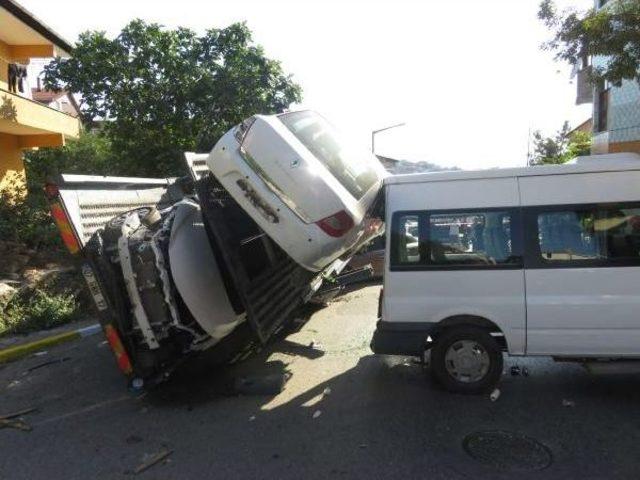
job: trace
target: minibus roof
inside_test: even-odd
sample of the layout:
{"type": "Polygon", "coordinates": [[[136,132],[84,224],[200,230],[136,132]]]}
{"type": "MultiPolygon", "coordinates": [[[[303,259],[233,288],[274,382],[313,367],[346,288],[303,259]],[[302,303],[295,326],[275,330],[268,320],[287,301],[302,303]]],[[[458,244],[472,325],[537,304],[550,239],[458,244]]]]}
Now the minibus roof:
{"type": "Polygon", "coordinates": [[[558,175],[597,172],[612,172],[617,171],[640,170],[640,155],[633,153],[616,153],[580,157],[566,164],[556,165],[546,165],[516,168],[473,170],[466,171],[462,170],[409,174],[388,176],[384,180],[384,185],[396,184],[459,180],[500,178],[511,177],[558,175]]]}

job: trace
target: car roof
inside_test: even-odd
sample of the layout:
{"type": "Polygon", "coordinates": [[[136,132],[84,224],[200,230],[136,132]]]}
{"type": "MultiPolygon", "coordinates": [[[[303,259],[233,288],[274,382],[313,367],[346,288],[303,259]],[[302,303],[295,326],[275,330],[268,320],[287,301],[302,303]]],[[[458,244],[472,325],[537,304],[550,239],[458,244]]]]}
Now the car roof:
{"type": "Polygon", "coordinates": [[[640,170],[640,155],[633,153],[616,153],[614,154],[605,154],[580,157],[566,164],[556,165],[545,165],[515,168],[502,168],[478,170],[461,170],[395,175],[387,177],[384,181],[384,185],[443,181],[480,179],[487,179],[511,177],[539,176],[618,171],[640,170]]]}

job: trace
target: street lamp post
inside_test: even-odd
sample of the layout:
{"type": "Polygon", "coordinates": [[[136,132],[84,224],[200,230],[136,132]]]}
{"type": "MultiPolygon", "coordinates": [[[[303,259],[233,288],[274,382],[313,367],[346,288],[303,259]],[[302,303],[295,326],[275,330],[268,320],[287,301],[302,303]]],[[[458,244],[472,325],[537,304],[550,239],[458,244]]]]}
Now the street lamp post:
{"type": "Polygon", "coordinates": [[[378,133],[391,129],[398,127],[404,126],[406,124],[403,122],[401,123],[396,124],[372,131],[371,136],[371,150],[374,155],[375,155],[375,135],[378,133]]]}

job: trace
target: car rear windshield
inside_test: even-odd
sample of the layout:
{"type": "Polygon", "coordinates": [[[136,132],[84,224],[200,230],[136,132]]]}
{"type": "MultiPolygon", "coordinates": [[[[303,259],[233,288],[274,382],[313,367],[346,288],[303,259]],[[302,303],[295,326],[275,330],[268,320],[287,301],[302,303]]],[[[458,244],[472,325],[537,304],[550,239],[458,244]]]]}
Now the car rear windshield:
{"type": "Polygon", "coordinates": [[[367,152],[359,152],[346,146],[346,142],[342,141],[333,127],[321,116],[311,111],[303,111],[280,115],[279,119],[330,172],[343,186],[350,194],[358,200],[378,181],[378,175],[374,166],[376,161],[375,157],[367,152]]]}

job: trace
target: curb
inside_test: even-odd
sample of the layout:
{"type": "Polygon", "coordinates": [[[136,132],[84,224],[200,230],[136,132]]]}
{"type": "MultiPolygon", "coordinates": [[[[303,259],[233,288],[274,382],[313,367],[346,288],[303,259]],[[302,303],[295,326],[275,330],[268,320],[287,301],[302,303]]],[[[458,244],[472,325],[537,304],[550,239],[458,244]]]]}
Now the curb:
{"type": "Polygon", "coordinates": [[[76,339],[93,335],[102,331],[100,324],[95,324],[80,329],[51,336],[30,342],[10,347],[0,350],[0,364],[6,363],[30,354],[41,349],[68,342],[76,339]]]}

